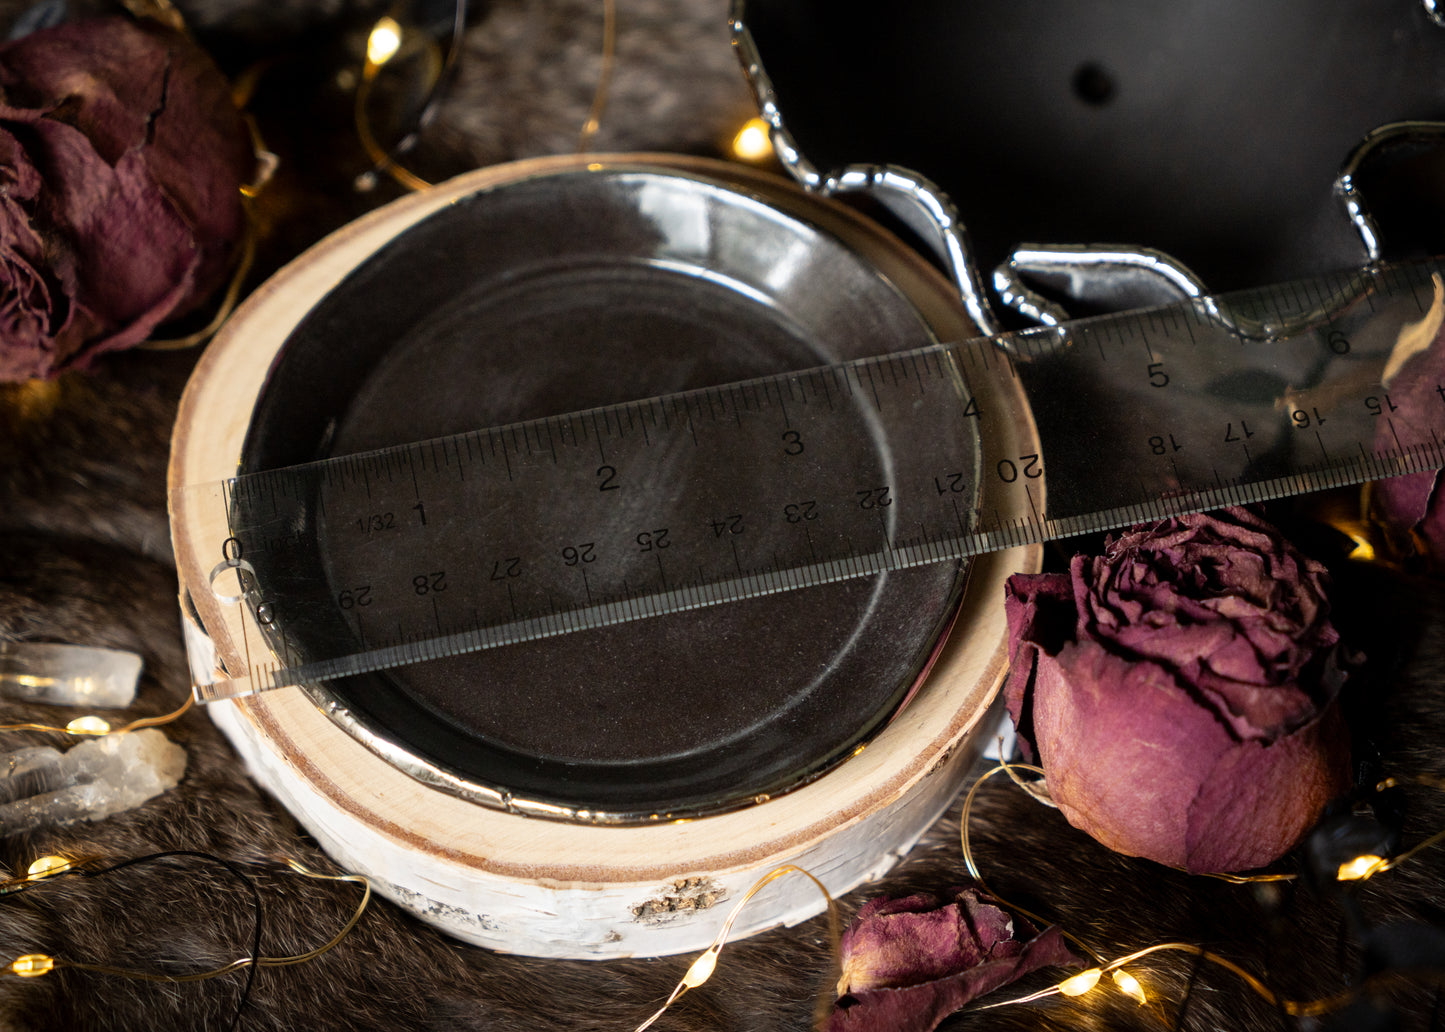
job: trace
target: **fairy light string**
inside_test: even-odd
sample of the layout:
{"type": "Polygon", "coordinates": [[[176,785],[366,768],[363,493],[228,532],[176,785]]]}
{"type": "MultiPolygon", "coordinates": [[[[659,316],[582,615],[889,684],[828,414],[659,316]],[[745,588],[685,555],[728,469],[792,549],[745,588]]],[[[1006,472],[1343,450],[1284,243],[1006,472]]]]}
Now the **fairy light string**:
{"type": "MultiPolygon", "coordinates": [[[[468,6],[466,0],[456,0],[450,39],[444,54],[437,60],[435,54],[440,48],[424,32],[406,27],[388,13],[373,23],[366,42],[365,55],[354,99],[353,118],[356,135],[373,167],[355,178],[355,188],[363,192],[374,189],[379,175],[384,173],[408,190],[420,192],[434,185],[404,166],[399,158],[413,147],[418,135],[430,120],[442,92],[461,62],[468,6]],[[425,51],[438,66],[412,128],[405,132],[401,140],[388,149],[376,139],[369,112],[377,81],[385,67],[402,56],[425,51]]],[[[601,0],[603,20],[599,71],[588,113],[579,131],[575,150],[579,154],[588,153],[610,99],[617,49],[617,0],[601,0]]]]}
{"type": "Polygon", "coordinates": [[[208,981],[244,969],[248,973],[229,1029],[237,1029],[259,969],[285,967],[305,963],[333,950],[350,934],[363,917],[371,900],[371,880],[356,874],[326,874],[314,871],[295,859],[287,858],[283,862],[290,871],[312,880],[361,884],[362,896],[346,923],[332,936],[318,947],[296,954],[268,956],[261,953],[264,912],[263,900],[254,879],[235,862],[202,851],[174,850],[149,854],[98,867],[96,858],[70,858],[59,855],[44,855],[31,864],[25,876],[0,883],[0,895],[34,888],[39,883],[67,875],[98,877],[139,865],[194,858],[219,865],[236,878],[247,890],[255,913],[249,953],[217,967],[189,973],[154,972],[138,968],[74,960],[37,952],[21,955],[0,968],[0,976],[34,978],[65,969],[149,982],[181,984],[208,981]]]}
{"type": "Polygon", "coordinates": [[[22,891],[33,884],[68,875],[98,877],[140,865],[190,858],[216,863],[237,879],[250,895],[254,914],[251,952],[248,956],[214,971],[178,975],[149,972],[98,964],[72,961],[42,953],[24,954],[0,969],[0,977],[11,975],[24,978],[40,977],[57,970],[70,969],[147,981],[180,983],[204,980],[226,974],[244,964],[249,968],[228,1032],[237,1029],[254,984],[256,967],[259,960],[264,922],[264,910],[260,894],[253,880],[234,863],[216,855],[195,850],[171,850],[126,859],[106,867],[96,867],[71,861],[61,856],[42,856],[30,866],[26,878],[11,891],[22,891]]]}
{"type": "MultiPolygon", "coordinates": [[[[1166,942],[1147,946],[1111,960],[1081,938],[1060,927],[1060,935],[1091,958],[1094,964],[1036,992],[1002,1001],[978,1004],[974,1009],[987,1010],[1031,1003],[1054,996],[1082,998],[1106,983],[1142,1007],[1152,1007],[1165,1025],[1168,1019],[1129,966],[1155,954],[1180,953],[1194,957],[1194,974],[1202,964],[1212,965],[1233,975],[1264,1001],[1288,1017],[1311,1018],[1322,1016],[1357,999],[1361,993],[1392,979],[1389,972],[1363,979],[1355,988],[1316,1000],[1301,1001],[1282,997],[1241,964],[1194,943],[1166,942]]],[[[690,965],[662,1005],[633,1031],[646,1032],[688,991],[704,985],[717,970],[721,953],[743,908],[767,885],[788,874],[799,874],[811,880],[827,898],[834,967],[841,963],[836,906],[829,892],[813,874],[793,864],[784,864],[763,875],[733,907],[713,941],[690,965]]],[[[964,862],[972,881],[1002,907],[1047,927],[1055,922],[1004,899],[987,885],[973,850],[970,831],[972,810],[982,785],[997,774],[1005,774],[1023,790],[1032,792],[1020,773],[1042,777],[1044,770],[1031,764],[1001,762],[978,777],[966,795],[961,814],[960,842],[964,862]]],[[[1444,830],[1393,858],[1363,857],[1361,872],[1350,877],[1341,869],[1340,880],[1360,880],[1389,869],[1445,839],[1444,830]]],[[[1250,875],[1213,875],[1232,884],[1287,881],[1298,877],[1291,873],[1269,873],[1250,875]]],[[[1378,792],[1395,786],[1405,779],[1390,778],[1375,786],[1378,792]]],[[[821,1028],[826,1020],[826,1006],[819,1010],[815,1026],[821,1028]]],[[[1445,783],[1418,777],[1417,782],[1445,788],[1445,783]]]]}
{"type": "MultiPolygon", "coordinates": [[[[101,867],[99,857],[40,856],[22,876],[0,882],[0,895],[30,890],[50,879],[70,875],[95,877],[140,864],[190,857],[220,864],[248,889],[256,915],[250,952],[215,968],[182,974],[154,972],[132,967],[72,960],[43,953],[23,954],[0,967],[0,976],[32,978],[67,969],[153,982],[186,983],[205,981],[246,969],[247,978],[232,1029],[240,1018],[258,969],[296,965],[318,958],[339,945],[361,920],[371,900],[371,881],[357,874],[322,875],[291,858],[283,861],[289,870],[309,879],[359,884],[364,891],[354,911],[342,927],[323,944],[298,954],[267,956],[260,952],[264,910],[255,881],[234,863],[208,853],[180,850],[146,855],[101,867]]],[[[1309,1018],[1322,1016],[1358,998],[1361,993],[1395,979],[1397,973],[1385,972],[1365,979],[1351,990],[1316,1000],[1301,1001],[1281,997],[1244,966],[1196,944],[1181,942],[1156,943],[1110,960],[1078,937],[1060,928],[1061,934],[1093,959],[1094,965],[1033,993],[1001,1001],[980,1004],[974,1009],[985,1010],[1032,1003],[1053,996],[1084,997],[1106,981],[1143,1007],[1152,1003],[1143,983],[1127,966],[1155,954],[1170,952],[1194,956],[1196,973],[1200,964],[1208,964],[1230,973],[1267,1003],[1288,1017],[1309,1018]]],[[[797,865],[783,864],[761,877],[733,907],[710,945],[694,959],[663,1004],[634,1031],[645,1032],[689,990],[704,985],[718,969],[720,954],[744,908],[767,886],[791,873],[806,877],[822,892],[827,903],[831,951],[835,966],[840,962],[838,917],[835,900],[817,877],[797,865]]],[[[1019,773],[1042,775],[1040,768],[1021,763],[1001,763],[980,775],[966,796],[961,815],[961,844],[964,861],[973,882],[1001,905],[1045,926],[1053,922],[1003,899],[987,885],[972,847],[970,828],[973,805],[984,782],[1001,772],[1022,785],[1019,773]]],[[[1395,867],[1445,839],[1445,830],[1390,858],[1361,857],[1356,873],[1341,869],[1340,881],[1363,880],[1395,867]]],[[[1377,783],[1375,791],[1384,791],[1408,782],[1442,788],[1445,782],[1426,777],[1408,778],[1392,777],[1377,783]]],[[[1231,876],[1237,882],[1281,880],[1287,875],[1231,876]]],[[[818,1026],[826,1019],[826,1006],[819,1008],[818,1026]]]]}
{"type": "MultiPolygon", "coordinates": [[[[1094,989],[1109,975],[1111,983],[1142,1006],[1149,1001],[1142,984],[1125,966],[1157,953],[1178,952],[1195,956],[1196,964],[1207,963],[1231,973],[1267,1003],[1288,1017],[1317,1018],[1358,999],[1362,992],[1398,978],[1398,973],[1384,972],[1364,978],[1355,988],[1316,1000],[1301,1001],[1285,998],[1272,991],[1261,979],[1236,962],[1196,944],[1181,942],[1158,943],[1108,961],[1088,944],[1061,928],[1061,935],[1093,958],[1095,965],[1036,992],[1008,1000],[979,1005],[974,1009],[985,1010],[1030,1003],[1056,995],[1080,998],[1094,989]]],[[[986,886],[972,851],[969,829],[972,806],[982,784],[997,773],[1005,773],[1021,787],[1028,788],[1017,775],[1021,771],[1043,777],[1043,769],[1029,764],[1001,762],[980,776],[967,794],[961,813],[961,847],[966,867],[975,883],[1002,905],[1041,924],[1053,923],[1005,900],[986,886]]],[[[1361,881],[1398,866],[1421,852],[1445,840],[1445,829],[1391,858],[1363,855],[1341,865],[1336,878],[1342,882],[1361,881]]],[[[1379,793],[1409,782],[1445,790],[1445,780],[1426,776],[1386,778],[1373,786],[1379,793]]],[[[1297,875],[1275,873],[1256,875],[1213,875],[1234,884],[1291,880],[1297,875]]]]}
{"type": "MultiPolygon", "coordinates": [[[[687,990],[697,988],[706,982],[716,970],[720,952],[730,936],[734,924],[745,907],[761,890],[775,881],[789,874],[801,875],[813,883],[826,899],[831,948],[830,955],[836,959],[838,955],[839,932],[835,901],[820,880],[807,870],[792,864],[783,864],[773,869],[759,879],[733,907],[711,943],[692,963],[658,1010],[635,1028],[634,1032],[646,1032],[687,990]]],[[[820,1007],[814,1024],[820,1026],[826,1015],[826,1008],[820,1007]]]]}
{"type": "Polygon", "coordinates": [[[22,722],[0,725],[0,732],[29,731],[63,734],[80,737],[100,737],[122,734],[146,728],[164,725],[179,719],[194,705],[194,697],[188,694],[185,700],[177,709],[157,716],[136,719],[118,727],[113,726],[106,718],[92,714],[77,717],[63,726],[34,722],[22,722]]]}

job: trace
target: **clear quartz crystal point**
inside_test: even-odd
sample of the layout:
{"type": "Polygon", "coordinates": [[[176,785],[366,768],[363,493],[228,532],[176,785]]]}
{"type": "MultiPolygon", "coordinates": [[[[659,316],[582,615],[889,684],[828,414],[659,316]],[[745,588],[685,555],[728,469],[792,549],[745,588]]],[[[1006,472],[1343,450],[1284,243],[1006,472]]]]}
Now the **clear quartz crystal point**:
{"type": "Polygon", "coordinates": [[[0,641],[0,697],[41,703],[102,708],[124,708],[133,702],[141,669],[141,657],[134,653],[110,648],[48,643],[0,641]]]}
{"type": "Polygon", "coordinates": [[[186,750],[168,740],[162,732],[154,728],[88,740],[63,752],[47,747],[27,747],[0,756],[0,838],[46,826],[81,820],[95,820],[128,810],[175,786],[186,769],[186,750]]]}

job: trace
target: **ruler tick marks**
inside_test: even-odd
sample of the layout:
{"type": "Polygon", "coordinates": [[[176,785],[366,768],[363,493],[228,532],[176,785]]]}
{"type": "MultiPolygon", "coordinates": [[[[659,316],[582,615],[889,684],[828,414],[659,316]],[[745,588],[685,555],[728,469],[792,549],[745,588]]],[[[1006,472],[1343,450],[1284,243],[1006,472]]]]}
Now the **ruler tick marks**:
{"type": "Polygon", "coordinates": [[[867,373],[869,385],[876,407],[880,413],[883,409],[883,404],[879,395],[877,384],[874,377],[872,364],[871,363],[863,367],[867,373]]]}
{"type": "Polygon", "coordinates": [[[686,422],[686,427],[690,435],[695,446],[699,446],[699,442],[694,421],[693,420],[689,405],[684,400],[682,414],[686,422]]]}
{"type": "Polygon", "coordinates": [[[591,417],[592,426],[600,460],[605,464],[607,463],[607,457],[603,445],[603,435],[597,425],[597,416],[595,410],[591,417]]]}
{"type": "Polygon", "coordinates": [[[1033,522],[1036,527],[1042,528],[1043,520],[1035,499],[1032,485],[1025,485],[1025,492],[1028,502],[1031,515],[1032,514],[1033,522]]]}
{"type": "Polygon", "coordinates": [[[926,392],[922,370],[920,368],[918,353],[914,353],[911,357],[911,368],[919,390],[919,394],[923,396],[926,392]]]}
{"type": "Polygon", "coordinates": [[[1392,419],[1387,419],[1387,426],[1396,445],[1397,450],[1402,454],[1405,452],[1405,447],[1401,441],[1392,419]]]}

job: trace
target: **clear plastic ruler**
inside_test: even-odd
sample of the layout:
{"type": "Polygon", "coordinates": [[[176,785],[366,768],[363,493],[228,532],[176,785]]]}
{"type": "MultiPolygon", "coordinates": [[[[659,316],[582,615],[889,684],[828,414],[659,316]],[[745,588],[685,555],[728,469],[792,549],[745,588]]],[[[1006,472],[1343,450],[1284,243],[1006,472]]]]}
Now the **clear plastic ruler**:
{"type": "Polygon", "coordinates": [[[245,664],[195,688],[201,702],[338,677],[931,563],[1192,512],[1320,490],[1445,466],[1445,383],[1411,387],[1412,397],[1438,401],[1402,411],[1404,380],[1426,363],[1407,361],[1434,343],[1445,319],[1445,260],[1422,260],[768,377],[178,488],[172,501],[209,529],[210,590],[230,607],[245,664]]]}

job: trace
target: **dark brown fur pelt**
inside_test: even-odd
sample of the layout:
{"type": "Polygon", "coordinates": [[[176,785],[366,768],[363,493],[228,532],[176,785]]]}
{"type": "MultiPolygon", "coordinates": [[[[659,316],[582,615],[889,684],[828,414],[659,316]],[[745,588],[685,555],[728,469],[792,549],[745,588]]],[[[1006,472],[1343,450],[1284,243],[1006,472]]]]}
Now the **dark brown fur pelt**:
{"type": "MultiPolygon", "coordinates": [[[[1301,885],[1242,887],[1184,875],[1109,853],[997,777],[980,792],[971,821],[974,853],[990,886],[1005,898],[1056,920],[1106,956],[1171,939],[1204,945],[1255,972],[1285,995],[1307,1000],[1347,988],[1359,973],[1358,935],[1340,902],[1301,885]]],[[[259,973],[241,1027],[248,1029],[628,1029],[650,1013],[687,965],[687,958],[599,963],[532,960],[461,946],[378,899],[354,932],[335,951],[309,964],[259,973]]],[[[47,851],[121,859],[161,850],[200,850],[245,866],[265,904],[263,953],[301,952],[327,939],[355,905],[356,887],[306,881],[267,861],[286,855],[332,871],[301,830],[254,788],[205,714],[192,711],[166,732],[187,750],[190,765],[180,787],[126,815],[11,838],[0,845],[0,861],[13,872],[47,851]]],[[[94,878],[66,877],[0,900],[0,939],[6,959],[27,951],[154,971],[214,967],[249,952],[253,916],[250,896],[231,873],[211,862],[177,861],[94,878]]],[[[162,714],[182,701],[187,686],[173,608],[174,576],[163,564],[114,546],[32,533],[7,535],[0,545],[0,636],[83,642],[138,649],[148,663],[134,715],[162,714]]],[[[1386,772],[1445,775],[1438,742],[1445,722],[1445,628],[1440,591],[1365,570],[1341,585],[1366,600],[1395,595],[1380,680],[1362,682],[1369,727],[1386,772]],[[1416,644],[1397,632],[1403,622],[1423,635],[1416,644]]],[[[831,970],[825,921],[819,919],[728,946],[713,981],[682,999],[657,1027],[676,1031],[805,1029],[831,970]]],[[[165,986],[82,972],[59,972],[38,980],[0,979],[0,1028],[19,1030],[225,1028],[240,996],[244,972],[193,985],[165,986]]],[[[946,1027],[954,1029],[1147,1029],[1170,1027],[1194,971],[1189,957],[1176,953],[1135,964],[1160,1009],[1141,1010],[1115,993],[1099,992],[1102,1006],[1062,1001],[958,1015],[946,1027]]],[[[1445,857],[1436,849],[1367,884],[1353,906],[1366,924],[1443,921],[1445,857]]],[[[872,895],[944,890],[965,880],[956,813],[940,823],[893,874],[842,901],[845,915],[872,895]]],[[[1197,972],[1182,1029],[1262,1030],[1290,1027],[1229,973],[1207,966],[1197,972]]],[[[1408,789],[1407,845],[1445,826],[1445,795],[1434,789],[1408,789]]],[[[1415,1015],[1403,1029],[1429,1029],[1434,989],[1403,992],[1415,1015]]],[[[64,720],[65,711],[10,703],[0,720],[64,720]]],[[[49,740],[41,734],[11,734],[11,747],[49,740]]],[[[1052,980],[1051,972],[1019,985],[1019,993],[1052,980]]],[[[1362,625],[1345,604],[1342,619],[1362,625]]]]}
{"type": "MultiPolygon", "coordinates": [[[[177,396],[194,356],[133,353],[106,358],[93,373],[0,391],[0,638],[114,645],[140,651],[147,664],[134,716],[157,715],[177,707],[187,690],[165,523],[164,465],[177,396]]],[[[1445,926],[1445,847],[1428,850],[1342,899],[1302,884],[1244,887],[1183,875],[1108,852],[997,777],[981,789],[971,823],[974,852],[988,884],[1004,897],[1058,922],[1107,956],[1174,939],[1207,947],[1255,972],[1278,992],[1306,1000],[1356,986],[1366,963],[1358,943],[1389,922],[1445,926]]],[[[463,946],[378,899],[337,949],[307,964],[259,972],[240,1023],[244,1030],[627,1030],[652,1013],[688,965],[689,957],[601,963],[541,961],[463,946]]],[[[177,0],[204,41],[233,75],[259,72],[252,108],[282,167],[259,207],[263,238],[257,278],[329,230],[400,191],[384,184],[369,195],[350,187],[366,164],[351,133],[343,70],[354,65],[367,23],[381,4],[367,0],[177,0]]],[[[242,765],[203,712],[190,712],[164,732],[187,750],[189,769],[178,788],[125,815],[0,840],[0,864],[13,873],[47,851],[121,860],[161,850],[203,851],[240,866],[264,901],[263,954],[295,953],[323,943],[351,914],[356,886],[308,881],[279,867],[278,856],[335,871],[298,826],[246,778],[242,765]]],[[[436,177],[486,163],[571,149],[591,103],[600,54],[601,0],[497,0],[477,6],[461,76],[415,161],[436,177]]],[[[93,878],[64,877],[0,898],[0,963],[28,951],[149,971],[208,969],[247,954],[253,930],[252,899],[244,883],[216,862],[180,859],[93,878]]],[[[747,112],[747,93],[727,45],[725,0],[619,0],[618,67],[597,147],[712,153],[747,112]]],[[[1352,716],[1383,774],[1445,776],[1445,603],[1441,586],[1342,564],[1336,604],[1342,628],[1371,661],[1351,687],[1352,716]]],[[[1089,998],[958,1014],[945,1029],[1269,1031],[1323,1027],[1284,1019],[1229,973],[1175,952],[1133,964],[1155,1002],[1145,1010],[1106,988],[1089,998]]],[[[170,986],[72,970],[37,978],[0,977],[0,1028],[10,1032],[227,1029],[248,976],[243,970],[208,982],[170,986]]],[[[821,918],[727,946],[713,980],[685,997],[654,1027],[675,1032],[780,1032],[807,1029],[831,968],[826,922],[821,918]]],[[[956,807],[891,875],[841,901],[845,917],[872,895],[946,891],[965,880],[956,807]]],[[[1445,827],[1445,792],[1415,785],[1402,790],[1406,846],[1445,827]]],[[[1422,977],[1395,992],[1407,1032],[1438,1028],[1435,984],[1422,977]]],[[[3,703],[0,721],[69,719],[67,710],[3,703]]],[[[67,742],[36,733],[7,733],[4,747],[67,742]]],[[[1041,973],[993,998],[1047,986],[1055,974],[1041,973]]],[[[0,2],[5,23],[24,3],[0,2]]]]}

